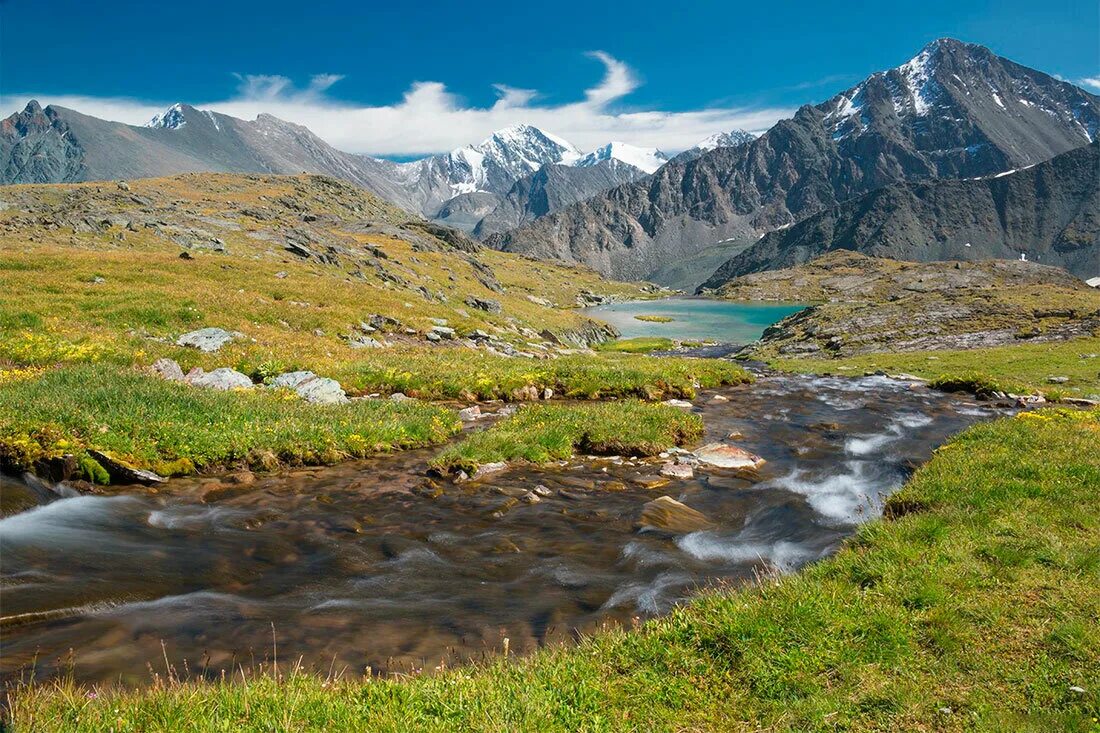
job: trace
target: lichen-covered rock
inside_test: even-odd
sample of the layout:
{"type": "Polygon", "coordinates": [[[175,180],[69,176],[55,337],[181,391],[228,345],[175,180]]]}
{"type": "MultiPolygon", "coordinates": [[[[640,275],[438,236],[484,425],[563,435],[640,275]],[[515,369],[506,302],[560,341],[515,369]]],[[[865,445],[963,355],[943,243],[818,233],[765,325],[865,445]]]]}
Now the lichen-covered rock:
{"type": "Polygon", "coordinates": [[[137,468],[110,455],[94,449],[89,449],[88,454],[101,466],[105,469],[113,482],[127,484],[137,483],[145,485],[159,483],[163,483],[167,480],[152,471],[137,468]]]}
{"type": "Polygon", "coordinates": [[[282,374],[273,379],[269,386],[293,389],[300,397],[308,402],[316,404],[341,404],[349,401],[341,385],[336,380],[321,377],[310,371],[297,371],[282,374]]]}
{"type": "Polygon", "coordinates": [[[225,367],[208,372],[197,370],[199,373],[189,377],[189,382],[192,386],[226,391],[234,389],[248,389],[254,386],[252,380],[247,376],[231,368],[225,367]]]}
{"type": "Polygon", "coordinates": [[[227,344],[239,338],[243,338],[242,334],[214,327],[207,327],[181,335],[177,340],[177,344],[181,346],[199,349],[201,351],[209,353],[215,352],[227,344]]]}

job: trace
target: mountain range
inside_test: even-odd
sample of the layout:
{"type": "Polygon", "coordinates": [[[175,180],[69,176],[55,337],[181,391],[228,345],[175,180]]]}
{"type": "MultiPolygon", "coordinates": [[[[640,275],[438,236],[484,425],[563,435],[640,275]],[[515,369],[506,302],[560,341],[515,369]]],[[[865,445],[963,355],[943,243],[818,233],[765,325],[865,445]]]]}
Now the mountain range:
{"type": "Polygon", "coordinates": [[[897,182],[822,211],[788,228],[770,232],[753,245],[721,266],[699,289],[716,289],[737,276],[798,266],[833,250],[849,250],[876,257],[908,261],[1020,259],[1061,267],[1084,280],[1100,274],[1100,141],[1071,150],[1035,166],[976,179],[897,182]]]}
{"type": "MultiPolygon", "coordinates": [[[[716,246],[735,254],[768,232],[791,225],[822,210],[899,181],[987,176],[1036,164],[1097,139],[1100,122],[1100,98],[1073,85],[997,56],[982,46],[940,38],[900,67],[878,73],[821,104],[803,107],[750,143],[708,151],[693,160],[670,162],[652,176],[614,188],[510,231],[488,237],[487,243],[502,250],[590,265],[608,275],[625,279],[656,278],[670,262],[690,263],[706,252],[708,265],[714,262],[716,246]]],[[[696,284],[708,276],[698,270],[696,284]]]]}
{"type": "MultiPolygon", "coordinates": [[[[486,215],[492,215],[484,228],[488,233],[515,226],[619,184],[642,179],[669,160],[662,152],[614,141],[586,154],[565,140],[530,125],[515,125],[494,133],[480,143],[411,162],[400,163],[336,150],[304,127],[262,113],[253,122],[176,103],[142,127],[107,121],[54,105],[43,108],[33,100],[24,109],[0,123],[0,183],[52,183],[162,176],[185,172],[323,173],[360,185],[411,212],[472,232],[486,215]],[[546,166],[554,166],[554,172],[535,179],[546,166]]],[[[737,131],[712,137],[720,141],[745,133],[737,131]]]]}
{"type": "Polygon", "coordinates": [[[1064,265],[1085,277],[1096,274],[1096,177],[1087,175],[1088,149],[1056,163],[1050,159],[1094,142],[1100,134],[1100,98],[1074,85],[997,56],[982,46],[940,38],[901,66],[877,73],[820,104],[805,106],[758,137],[743,131],[719,132],[669,160],[661,151],[612,142],[586,154],[562,138],[522,123],[496,132],[478,144],[403,164],[336,150],[305,128],[262,113],[253,122],[177,103],[141,127],[100,120],[69,109],[32,103],[0,123],[0,183],[61,182],[160,176],[183,172],[324,173],[356,184],[413,213],[473,234],[494,248],[541,258],[583,263],[618,279],[644,279],[693,290],[702,281],[709,287],[738,274],[802,262],[812,254],[842,247],[913,260],[1025,255],[1064,265]]]}

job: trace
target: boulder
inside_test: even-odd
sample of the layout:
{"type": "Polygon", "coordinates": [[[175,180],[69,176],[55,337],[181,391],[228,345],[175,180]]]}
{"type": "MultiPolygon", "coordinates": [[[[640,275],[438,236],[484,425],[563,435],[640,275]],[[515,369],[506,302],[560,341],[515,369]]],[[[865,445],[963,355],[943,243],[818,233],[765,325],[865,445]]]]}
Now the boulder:
{"type": "Polygon", "coordinates": [[[436,325],[427,334],[428,340],[452,340],[456,338],[456,333],[455,329],[445,326],[436,325]]]}
{"type": "Polygon", "coordinates": [[[193,386],[220,390],[247,389],[254,387],[252,380],[247,376],[231,368],[224,367],[208,372],[201,372],[190,378],[189,383],[193,386]]]}
{"type": "Polygon", "coordinates": [[[639,524],[641,528],[663,531],[673,533],[688,533],[713,528],[713,524],[705,515],[668,496],[662,496],[643,505],[641,518],[639,524]]]}
{"type": "Polygon", "coordinates": [[[235,332],[230,332],[220,328],[207,327],[181,335],[177,340],[178,345],[186,347],[195,348],[208,353],[217,351],[225,345],[238,338],[242,338],[242,334],[235,332]]]}
{"type": "Polygon", "coordinates": [[[125,484],[142,484],[146,485],[164,483],[166,479],[151,471],[140,469],[100,451],[93,449],[88,449],[88,454],[105,469],[113,482],[125,484]]]}
{"type": "Polygon", "coordinates": [[[339,382],[329,378],[323,378],[310,371],[297,371],[279,375],[271,382],[270,387],[282,387],[292,389],[305,401],[315,404],[340,404],[349,401],[339,382]]]}
{"type": "Polygon", "coordinates": [[[500,302],[492,299],[470,296],[465,299],[466,305],[493,314],[498,314],[502,312],[502,308],[500,302]]]}
{"type": "Polygon", "coordinates": [[[512,392],[512,398],[516,400],[527,401],[537,401],[540,396],[540,392],[537,387],[530,385],[516,388],[512,392]]]}
{"type": "Polygon", "coordinates": [[[693,455],[702,463],[721,468],[757,468],[765,463],[764,459],[741,448],[723,443],[710,443],[694,451],[693,455]]]}
{"type": "Polygon", "coordinates": [[[152,372],[163,379],[180,382],[184,381],[185,376],[179,364],[172,359],[162,358],[153,363],[151,367],[152,372]]]}
{"type": "Polygon", "coordinates": [[[470,407],[459,410],[458,414],[460,419],[465,422],[470,422],[475,421],[481,418],[482,414],[479,406],[475,405],[470,407]]]}

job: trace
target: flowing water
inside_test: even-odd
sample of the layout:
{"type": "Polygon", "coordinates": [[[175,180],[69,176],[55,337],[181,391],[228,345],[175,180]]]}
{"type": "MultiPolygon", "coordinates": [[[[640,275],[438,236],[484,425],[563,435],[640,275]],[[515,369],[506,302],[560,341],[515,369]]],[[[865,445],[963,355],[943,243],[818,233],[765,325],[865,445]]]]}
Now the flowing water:
{"type": "MultiPolygon", "coordinates": [[[[858,523],[878,515],[884,498],[949,435],[993,413],[979,404],[893,380],[763,376],[756,384],[719,390],[729,402],[695,401],[712,441],[740,432],[735,442],[769,460],[756,474],[699,469],[694,478],[647,489],[660,464],[622,459],[587,459],[545,468],[518,468],[465,484],[429,483],[423,472],[432,451],[417,451],[356,463],[263,476],[248,488],[229,488],[214,499],[210,478],[174,481],[158,493],[132,486],[115,495],[66,498],[0,519],[4,629],[0,675],[9,680],[33,667],[40,679],[72,664],[77,680],[143,684],[168,661],[181,674],[216,674],[271,657],[274,643],[283,662],[300,658],[312,669],[390,672],[449,664],[509,648],[522,653],[606,623],[624,623],[666,611],[708,582],[746,580],[764,567],[792,570],[833,552],[858,523]],[[684,535],[639,531],[635,526],[644,503],[665,493],[706,514],[718,528],[684,535]],[[540,484],[547,495],[538,503],[515,502],[515,498],[540,484]]],[[[4,479],[9,498],[24,489],[12,479],[4,479]]]]}
{"type": "Polygon", "coordinates": [[[743,344],[756,340],[768,326],[804,308],[803,305],[790,304],[737,302],[703,298],[677,297],[657,300],[621,302],[584,309],[585,314],[612,324],[619,330],[624,338],[645,337],[664,337],[683,340],[716,340],[721,342],[743,344]],[[674,319],[668,322],[640,321],[635,316],[653,315],[674,319]]]}

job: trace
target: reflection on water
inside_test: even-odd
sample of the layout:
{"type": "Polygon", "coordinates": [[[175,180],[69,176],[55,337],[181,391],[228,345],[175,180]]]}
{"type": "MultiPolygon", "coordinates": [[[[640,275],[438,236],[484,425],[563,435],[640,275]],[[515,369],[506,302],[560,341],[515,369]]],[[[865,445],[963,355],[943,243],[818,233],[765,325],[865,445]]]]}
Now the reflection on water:
{"type": "Polygon", "coordinates": [[[714,299],[680,297],[656,300],[622,302],[590,308],[583,311],[586,315],[612,324],[627,338],[657,336],[683,340],[713,340],[724,343],[746,344],[759,338],[767,327],[787,316],[800,310],[805,306],[788,304],[738,302],[714,299]],[[637,320],[638,315],[654,315],[674,319],[663,323],[637,320]]]}
{"type": "MultiPolygon", "coordinates": [[[[9,679],[34,664],[40,677],[54,673],[73,649],[76,677],[89,681],[147,682],[151,663],[162,669],[164,653],[179,670],[216,675],[223,669],[264,659],[271,650],[273,625],[281,659],[298,659],[317,669],[396,671],[457,661],[500,650],[505,637],[518,653],[608,623],[664,612],[708,581],[746,579],[765,566],[788,571],[828,554],[859,523],[879,514],[883,499],[948,436],[992,413],[980,405],[885,378],[764,377],[755,385],[722,390],[730,402],[698,400],[711,441],[738,432],[737,443],[769,459],[756,475],[698,469],[694,478],[646,490],[659,465],[628,460],[590,460],[542,469],[517,469],[468,484],[430,484],[423,473],[429,450],[368,461],[262,477],[249,489],[203,504],[210,479],[173,481],[166,492],[68,498],[0,519],[4,631],[0,673],[9,679]],[[665,493],[708,515],[716,528],[673,537],[635,529],[643,503],[665,493]],[[520,499],[537,487],[540,500],[520,499]]],[[[9,478],[4,491],[20,490],[9,478]]]]}

